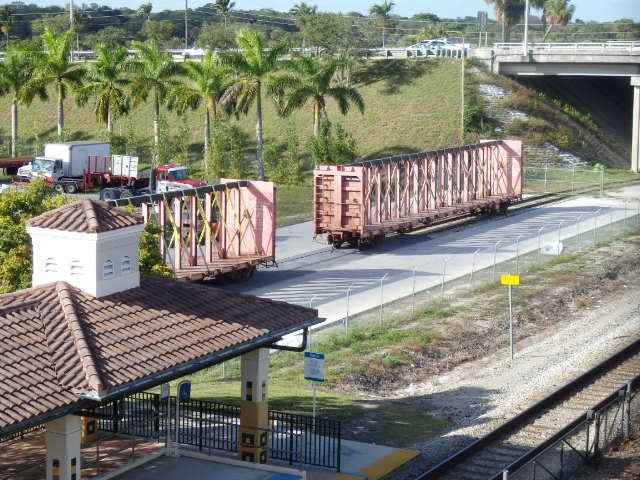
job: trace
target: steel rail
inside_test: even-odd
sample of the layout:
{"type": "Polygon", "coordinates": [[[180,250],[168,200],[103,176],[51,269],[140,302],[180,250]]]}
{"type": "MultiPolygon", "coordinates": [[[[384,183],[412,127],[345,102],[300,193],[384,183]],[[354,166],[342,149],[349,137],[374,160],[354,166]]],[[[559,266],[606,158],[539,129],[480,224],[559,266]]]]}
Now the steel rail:
{"type": "MultiPolygon", "coordinates": [[[[415,480],[434,480],[482,450],[496,440],[517,430],[536,417],[540,413],[584,387],[600,376],[636,354],[640,353],[640,339],[634,342],[546,397],[479,439],[473,442],[415,478],[415,480]]],[[[502,470],[519,468],[524,465],[555,442],[565,434],[587,419],[587,411],[544,442],[530,450],[511,464],[498,467],[502,470]]],[[[594,411],[618,395],[619,389],[593,407],[594,411]]],[[[630,380],[636,385],[640,382],[640,375],[630,380]]],[[[490,480],[495,480],[501,478],[502,472],[491,477],[490,480]]]]}
{"type": "MultiPolygon", "coordinates": [[[[516,473],[520,469],[539,456],[548,449],[567,436],[577,427],[591,419],[591,413],[600,411],[620,397],[621,392],[625,392],[626,388],[623,386],[615,391],[592,407],[592,409],[584,413],[561,429],[548,439],[536,447],[533,448],[524,455],[504,468],[511,474],[516,473]]],[[[632,389],[634,389],[640,385],[640,374],[629,381],[632,389]]],[[[499,473],[487,480],[501,480],[503,477],[503,473],[499,473]]]]}

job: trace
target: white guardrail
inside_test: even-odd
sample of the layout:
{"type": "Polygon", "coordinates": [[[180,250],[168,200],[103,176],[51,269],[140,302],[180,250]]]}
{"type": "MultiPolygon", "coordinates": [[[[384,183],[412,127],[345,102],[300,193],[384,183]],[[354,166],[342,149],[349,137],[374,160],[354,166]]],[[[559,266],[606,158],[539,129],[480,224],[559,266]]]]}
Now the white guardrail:
{"type": "MultiPolygon", "coordinates": [[[[595,52],[609,53],[613,51],[620,52],[636,52],[640,51],[640,41],[609,41],[600,43],[585,42],[577,43],[528,43],[528,49],[537,52],[549,52],[556,53],[566,52],[591,54],[595,52]]],[[[497,51],[522,51],[523,47],[523,42],[517,43],[495,43],[492,48],[497,51]]]]}
{"type": "MultiPolygon", "coordinates": [[[[598,43],[587,42],[577,43],[529,43],[528,49],[535,53],[578,53],[591,54],[600,52],[604,53],[621,52],[632,54],[640,54],[640,41],[609,41],[598,43]]],[[[465,57],[469,57],[469,52],[476,47],[466,44],[464,49],[460,46],[440,47],[436,49],[420,48],[374,48],[366,50],[366,57],[385,58],[404,58],[447,57],[460,58],[463,51],[465,57]]],[[[167,50],[173,59],[179,61],[187,59],[199,60],[205,55],[206,49],[171,49],[167,50]]],[[[502,53],[521,52],[523,48],[523,43],[494,43],[492,49],[498,54],[502,53]]],[[[72,52],[73,61],[78,62],[92,61],[96,59],[95,51],[89,50],[77,50],[72,52]]],[[[305,55],[314,56],[318,54],[315,48],[304,50],[305,55]]],[[[5,52],[0,50],[0,61],[4,60],[5,52]]],[[[135,56],[136,50],[129,50],[130,56],[135,56]]]]}

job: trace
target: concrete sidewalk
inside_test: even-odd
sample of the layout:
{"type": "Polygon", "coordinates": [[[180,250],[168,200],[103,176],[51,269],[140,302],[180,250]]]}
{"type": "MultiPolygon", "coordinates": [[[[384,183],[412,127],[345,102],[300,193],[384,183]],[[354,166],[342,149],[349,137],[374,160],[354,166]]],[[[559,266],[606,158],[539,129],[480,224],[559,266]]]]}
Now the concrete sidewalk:
{"type": "Polygon", "coordinates": [[[256,464],[248,464],[231,457],[219,455],[208,455],[181,449],[179,457],[165,455],[151,457],[147,462],[119,475],[108,474],[97,478],[124,480],[191,480],[213,478],[221,478],[225,480],[295,480],[299,479],[316,480],[378,480],[419,456],[420,452],[372,444],[343,440],[341,452],[342,464],[341,472],[306,466],[304,472],[290,466],[274,462],[265,466],[256,464]]]}

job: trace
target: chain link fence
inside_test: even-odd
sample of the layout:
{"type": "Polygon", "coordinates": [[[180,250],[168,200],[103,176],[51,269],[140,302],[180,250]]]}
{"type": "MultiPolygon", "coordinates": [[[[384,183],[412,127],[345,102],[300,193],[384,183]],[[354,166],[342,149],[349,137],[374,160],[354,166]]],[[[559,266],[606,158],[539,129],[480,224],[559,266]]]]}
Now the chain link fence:
{"type": "Polygon", "coordinates": [[[317,340],[327,333],[343,332],[347,336],[353,329],[390,325],[396,322],[398,317],[447,301],[481,288],[494,285],[500,281],[502,275],[520,275],[535,271],[546,263],[559,261],[565,255],[576,254],[621,235],[636,231],[640,228],[640,201],[626,201],[615,207],[595,208],[575,216],[569,221],[544,222],[536,231],[519,234],[516,225],[508,237],[494,242],[489,246],[474,249],[466,248],[461,252],[437,258],[437,263],[417,264],[411,271],[395,271],[372,278],[358,279],[351,284],[347,278],[342,282],[343,290],[328,303],[319,304],[317,297],[310,297],[306,306],[319,308],[319,316],[336,319],[331,323],[314,331],[312,340],[317,340]],[[375,298],[378,306],[361,311],[355,297],[375,298]],[[334,311],[339,311],[337,320],[334,311]]]}

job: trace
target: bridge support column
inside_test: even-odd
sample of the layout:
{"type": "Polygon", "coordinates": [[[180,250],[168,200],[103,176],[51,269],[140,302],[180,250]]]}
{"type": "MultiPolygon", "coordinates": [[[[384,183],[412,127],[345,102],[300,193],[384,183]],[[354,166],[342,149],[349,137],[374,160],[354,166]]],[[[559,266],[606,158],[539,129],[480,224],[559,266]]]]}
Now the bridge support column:
{"type": "Polygon", "coordinates": [[[634,172],[640,172],[640,76],[631,76],[631,84],[634,90],[633,109],[632,132],[632,143],[631,166],[631,170],[634,172]]]}

